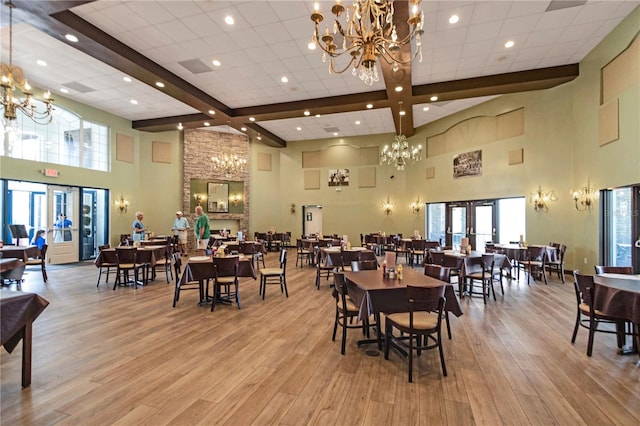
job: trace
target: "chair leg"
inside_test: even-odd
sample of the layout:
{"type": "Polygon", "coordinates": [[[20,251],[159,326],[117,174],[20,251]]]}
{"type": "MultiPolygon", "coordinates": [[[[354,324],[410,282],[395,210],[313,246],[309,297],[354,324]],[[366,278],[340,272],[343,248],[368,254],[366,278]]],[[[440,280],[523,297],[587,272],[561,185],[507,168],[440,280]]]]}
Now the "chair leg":
{"type": "MultiPolygon", "coordinates": [[[[413,383],[413,377],[412,373],[413,367],[413,336],[409,334],[409,344],[408,359],[409,357],[408,365],[409,363],[408,370],[408,379],[409,383],[413,383]]],[[[416,339],[420,338],[416,335],[416,339]]]]}
{"type": "Polygon", "coordinates": [[[390,342],[392,335],[392,329],[390,321],[386,321],[385,328],[385,339],[384,352],[384,356],[385,360],[389,360],[389,354],[390,342]]]}
{"type": "Polygon", "coordinates": [[[592,356],[592,352],[594,339],[595,329],[596,329],[595,322],[593,318],[590,319],[589,333],[587,350],[587,354],[590,358],[592,356]]]}
{"type": "Polygon", "coordinates": [[[41,266],[43,279],[45,283],[48,282],[48,279],[46,271],[46,266],[45,261],[43,258],[42,261],[41,266]]]}
{"type": "Polygon", "coordinates": [[[451,330],[450,325],[449,315],[448,311],[445,311],[445,320],[447,329],[448,339],[451,340],[452,338],[451,330]]]}
{"type": "Polygon", "coordinates": [[[336,333],[337,333],[337,329],[339,318],[339,312],[337,304],[337,301],[336,303],[336,309],[335,314],[334,327],[332,337],[332,341],[335,341],[336,333]]]}
{"type": "Polygon", "coordinates": [[[236,280],[235,284],[236,300],[238,307],[238,309],[241,309],[241,304],[240,300],[239,287],[237,280],[236,280]]]}
{"type": "Polygon", "coordinates": [[[380,320],[380,315],[381,314],[378,313],[374,314],[374,318],[376,329],[378,348],[378,350],[382,350],[382,334],[380,328],[381,321],[380,320]]]}
{"type": "Polygon", "coordinates": [[[341,350],[341,354],[344,355],[346,351],[346,342],[347,328],[346,315],[347,317],[346,311],[344,314],[343,312],[342,329],[342,333],[341,350]]]}
{"type": "Polygon", "coordinates": [[[316,280],[315,284],[318,291],[320,288],[320,270],[318,267],[316,270],[316,280]]]}
{"type": "Polygon", "coordinates": [[[99,275],[97,280],[97,284],[96,287],[98,287],[99,286],[102,273],[102,269],[100,266],[99,271],[99,275]]]}
{"type": "Polygon", "coordinates": [[[441,364],[443,372],[443,376],[447,376],[447,373],[445,360],[443,351],[443,347],[441,337],[441,330],[439,329],[437,333],[438,345],[439,352],[441,364]]]}
{"type": "Polygon", "coordinates": [[[288,299],[288,293],[286,281],[286,277],[282,276],[281,278],[282,282],[282,284],[284,287],[285,294],[288,299]]]}

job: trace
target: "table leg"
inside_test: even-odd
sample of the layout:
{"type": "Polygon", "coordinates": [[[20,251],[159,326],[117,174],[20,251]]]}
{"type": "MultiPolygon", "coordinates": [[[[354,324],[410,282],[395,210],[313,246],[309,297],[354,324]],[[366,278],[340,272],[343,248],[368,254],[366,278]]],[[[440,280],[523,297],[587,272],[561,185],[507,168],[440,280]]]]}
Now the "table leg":
{"type": "Polygon", "coordinates": [[[23,329],[23,340],[22,367],[22,387],[29,387],[31,383],[31,375],[32,353],[32,323],[29,318],[23,329]]]}

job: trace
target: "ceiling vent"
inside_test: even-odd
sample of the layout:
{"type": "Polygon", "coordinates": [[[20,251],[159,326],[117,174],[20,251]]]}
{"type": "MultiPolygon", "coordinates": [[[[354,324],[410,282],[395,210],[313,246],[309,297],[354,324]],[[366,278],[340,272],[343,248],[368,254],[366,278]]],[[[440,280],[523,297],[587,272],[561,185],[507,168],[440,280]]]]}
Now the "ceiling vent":
{"type": "Polygon", "coordinates": [[[340,132],[339,128],[335,127],[324,127],[325,132],[329,133],[333,133],[340,132]]]}
{"type": "Polygon", "coordinates": [[[193,74],[198,74],[208,72],[213,70],[204,63],[198,59],[192,59],[190,60],[182,61],[178,63],[189,71],[193,74]]]}
{"type": "Polygon", "coordinates": [[[586,0],[552,0],[549,4],[545,11],[547,12],[580,6],[586,4],[586,0]]]}
{"type": "Polygon", "coordinates": [[[95,89],[85,85],[78,82],[70,82],[62,84],[62,86],[70,89],[80,93],[86,93],[95,91],[95,89]]]}

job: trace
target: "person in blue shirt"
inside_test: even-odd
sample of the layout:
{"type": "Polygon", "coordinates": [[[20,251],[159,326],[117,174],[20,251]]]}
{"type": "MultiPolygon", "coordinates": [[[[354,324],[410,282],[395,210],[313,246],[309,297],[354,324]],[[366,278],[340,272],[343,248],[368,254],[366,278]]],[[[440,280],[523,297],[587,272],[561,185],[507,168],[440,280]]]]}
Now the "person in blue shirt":
{"type": "Polygon", "coordinates": [[[44,238],[45,231],[43,230],[38,230],[32,242],[32,244],[37,246],[40,251],[46,243],[46,241],[44,238]]]}
{"type": "Polygon", "coordinates": [[[54,238],[56,242],[68,241],[72,241],[72,235],[71,231],[72,221],[66,217],[66,214],[59,214],[58,219],[54,224],[55,231],[54,238]]]}
{"type": "Polygon", "coordinates": [[[136,214],[136,219],[133,223],[132,228],[133,233],[132,237],[133,241],[141,241],[145,239],[146,228],[142,222],[144,217],[144,213],[139,210],[136,214]]]}

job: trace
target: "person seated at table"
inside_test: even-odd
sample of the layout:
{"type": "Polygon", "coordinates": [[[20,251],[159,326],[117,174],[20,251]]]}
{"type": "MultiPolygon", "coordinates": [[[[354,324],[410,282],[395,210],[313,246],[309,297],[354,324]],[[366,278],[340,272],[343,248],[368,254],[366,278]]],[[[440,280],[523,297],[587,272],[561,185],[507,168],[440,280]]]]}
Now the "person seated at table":
{"type": "Polygon", "coordinates": [[[38,230],[36,233],[32,242],[32,245],[34,245],[38,247],[39,251],[41,251],[43,247],[46,243],[46,241],[44,238],[45,231],[43,230],[38,230]]]}

